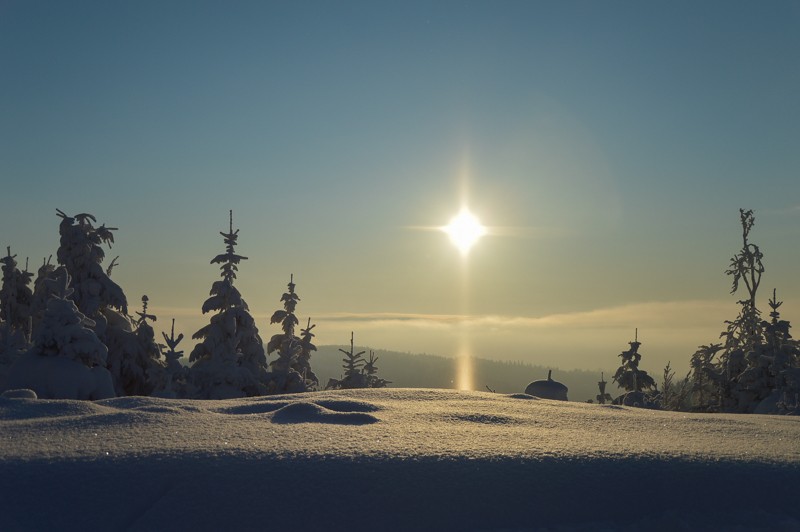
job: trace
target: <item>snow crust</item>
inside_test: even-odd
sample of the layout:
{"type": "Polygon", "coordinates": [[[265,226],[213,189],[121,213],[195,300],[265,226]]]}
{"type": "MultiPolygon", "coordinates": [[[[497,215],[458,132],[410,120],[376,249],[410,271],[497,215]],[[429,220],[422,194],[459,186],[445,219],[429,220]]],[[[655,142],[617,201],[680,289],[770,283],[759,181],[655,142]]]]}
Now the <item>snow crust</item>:
{"type": "Polygon", "coordinates": [[[0,397],[0,530],[197,530],[290,528],[304,530],[800,530],[800,419],[793,416],[691,414],[537,399],[530,396],[423,389],[365,389],[208,401],[134,397],[81,401],[0,397]]]}

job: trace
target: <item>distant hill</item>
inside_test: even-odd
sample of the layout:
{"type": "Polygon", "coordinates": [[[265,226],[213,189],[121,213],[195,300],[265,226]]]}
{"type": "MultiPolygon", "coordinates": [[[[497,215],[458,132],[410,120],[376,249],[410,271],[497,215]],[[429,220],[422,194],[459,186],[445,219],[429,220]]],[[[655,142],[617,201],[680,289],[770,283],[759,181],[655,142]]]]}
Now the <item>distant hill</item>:
{"type": "MultiPolygon", "coordinates": [[[[571,401],[584,401],[595,398],[598,393],[597,383],[600,379],[599,373],[580,370],[562,371],[557,368],[549,368],[521,362],[513,362],[474,358],[473,363],[474,386],[476,390],[486,391],[486,385],[499,393],[522,393],[531,381],[547,378],[548,369],[553,369],[553,379],[563,383],[569,388],[568,396],[571,401]]],[[[408,388],[454,388],[456,375],[456,359],[440,356],[424,354],[415,354],[373,349],[378,359],[379,377],[392,381],[389,387],[408,388]]],[[[330,378],[340,378],[342,374],[342,353],[337,349],[350,346],[318,346],[318,351],[312,355],[312,367],[319,378],[323,388],[330,378]]],[[[610,382],[606,390],[613,396],[620,394],[615,386],[610,382]]],[[[356,347],[357,351],[366,350],[369,354],[369,348],[356,347]]],[[[606,375],[606,380],[610,381],[610,377],[606,375]]]]}

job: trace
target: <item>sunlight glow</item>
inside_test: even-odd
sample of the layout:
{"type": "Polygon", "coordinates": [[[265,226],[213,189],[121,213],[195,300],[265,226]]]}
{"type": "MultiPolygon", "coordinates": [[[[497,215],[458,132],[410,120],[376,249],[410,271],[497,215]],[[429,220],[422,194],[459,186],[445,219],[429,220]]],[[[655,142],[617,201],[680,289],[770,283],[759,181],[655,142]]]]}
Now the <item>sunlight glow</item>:
{"type": "Polygon", "coordinates": [[[487,230],[474,215],[465,208],[456,216],[452,219],[448,225],[441,228],[443,232],[447,233],[454,245],[461,251],[462,255],[466,255],[474,244],[483,236],[487,234],[487,230]]]}
{"type": "Polygon", "coordinates": [[[472,358],[467,350],[462,349],[456,360],[456,375],[455,388],[462,391],[470,391],[474,390],[474,382],[472,358]]]}

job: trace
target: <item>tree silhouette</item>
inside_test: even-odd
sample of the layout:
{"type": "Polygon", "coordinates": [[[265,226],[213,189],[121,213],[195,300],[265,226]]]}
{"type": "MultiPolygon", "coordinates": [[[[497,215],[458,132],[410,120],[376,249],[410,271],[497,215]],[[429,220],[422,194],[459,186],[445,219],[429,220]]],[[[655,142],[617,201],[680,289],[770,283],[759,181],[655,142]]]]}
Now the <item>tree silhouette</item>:
{"type": "Polygon", "coordinates": [[[723,340],[722,344],[702,345],[692,358],[692,379],[699,409],[705,409],[740,412],[753,412],[768,398],[787,390],[791,393],[794,389],[793,369],[798,365],[798,345],[789,333],[790,324],[780,318],[779,308],[783,303],[778,301],[775,289],[770,300],[770,321],[761,320],[761,311],[756,306],[757,294],[765,268],[761,249],[749,239],[755,221],[753,211],[739,209],[742,231],[742,247],[731,259],[726,274],[732,277],[731,294],[735,294],[744,286],[747,296],[737,302],[741,308],[735,320],[725,321],[726,329],[720,336],[723,340]]]}
{"type": "Polygon", "coordinates": [[[619,356],[622,358],[622,363],[611,380],[616,382],[618,386],[628,391],[640,392],[643,390],[649,390],[655,388],[655,380],[647,374],[647,372],[639,369],[639,363],[642,357],[638,350],[641,344],[638,340],[638,328],[636,331],[635,341],[629,342],[630,349],[622,352],[619,356]]]}
{"type": "Polygon", "coordinates": [[[210,264],[220,264],[222,279],[214,282],[210,291],[210,296],[202,306],[203,313],[216,312],[211,318],[209,324],[197,331],[192,338],[200,341],[191,352],[189,359],[192,364],[191,377],[200,398],[223,398],[260,395],[266,392],[266,357],[261,339],[247,304],[234,284],[239,263],[248,258],[235,253],[239,230],[233,230],[232,215],[230,210],[229,232],[221,232],[227,251],[213,258],[210,264]]]}
{"type": "Polygon", "coordinates": [[[33,294],[29,287],[33,275],[26,270],[21,271],[17,268],[16,255],[11,255],[10,247],[7,247],[7,255],[0,260],[2,267],[2,287],[0,287],[0,318],[5,322],[1,325],[9,330],[4,333],[10,336],[18,335],[20,342],[24,345],[30,341],[31,331],[31,309],[33,294]]]}
{"type": "Polygon", "coordinates": [[[283,308],[275,311],[270,319],[271,324],[279,323],[282,332],[271,336],[267,349],[268,355],[276,351],[277,359],[269,364],[272,370],[269,386],[269,393],[292,393],[303,392],[315,389],[317,385],[316,376],[310,370],[310,351],[317,349],[311,342],[313,326],[309,324],[308,328],[303,330],[304,340],[296,336],[295,331],[299,321],[295,314],[297,303],[301,300],[295,292],[295,285],[292,274],[287,285],[287,291],[283,293],[280,300],[283,304],[283,308]]]}
{"type": "Polygon", "coordinates": [[[335,379],[330,379],[325,389],[381,388],[386,386],[390,381],[378,378],[376,374],[378,370],[376,363],[378,359],[372,350],[368,361],[363,358],[365,351],[356,352],[354,346],[354,333],[351,331],[350,350],[338,349],[346,356],[342,359],[344,372],[344,376],[341,380],[335,379]]]}
{"type": "Polygon", "coordinates": [[[598,383],[599,393],[596,397],[598,404],[605,404],[613,400],[612,396],[606,392],[607,381],[604,380],[604,376],[601,371],[601,379],[598,383]]]}

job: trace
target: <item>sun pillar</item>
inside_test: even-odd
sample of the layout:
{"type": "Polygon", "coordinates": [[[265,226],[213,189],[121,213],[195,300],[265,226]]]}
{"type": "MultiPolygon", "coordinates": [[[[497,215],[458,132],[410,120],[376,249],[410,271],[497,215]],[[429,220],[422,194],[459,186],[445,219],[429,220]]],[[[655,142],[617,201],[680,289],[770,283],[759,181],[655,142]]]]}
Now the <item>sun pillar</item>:
{"type": "Polygon", "coordinates": [[[471,348],[469,309],[469,287],[468,276],[467,257],[462,254],[461,261],[461,268],[460,309],[461,317],[458,327],[459,342],[456,363],[456,389],[461,390],[470,391],[474,389],[474,383],[473,364],[471,348]]]}
{"type": "Polygon", "coordinates": [[[460,192],[460,212],[451,219],[449,225],[439,228],[448,235],[451,241],[458,249],[460,253],[460,267],[459,312],[461,317],[458,324],[458,340],[457,344],[455,385],[458,390],[474,390],[473,360],[471,346],[471,328],[473,324],[470,318],[470,288],[468,265],[468,257],[470,250],[488,231],[470,211],[468,206],[469,188],[469,171],[468,158],[465,158],[459,178],[460,192]]]}

